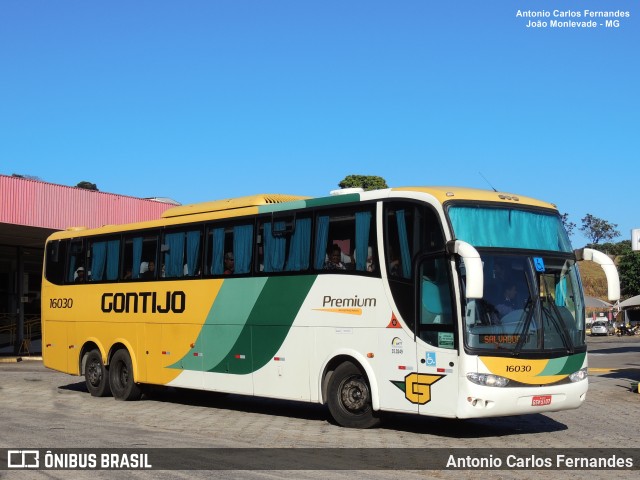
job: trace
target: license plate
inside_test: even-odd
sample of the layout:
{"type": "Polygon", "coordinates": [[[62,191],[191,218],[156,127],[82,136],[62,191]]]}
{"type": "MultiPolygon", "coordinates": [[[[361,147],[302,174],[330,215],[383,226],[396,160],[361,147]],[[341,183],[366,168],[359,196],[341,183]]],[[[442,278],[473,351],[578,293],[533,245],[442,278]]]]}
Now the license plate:
{"type": "Polygon", "coordinates": [[[534,406],[543,406],[550,405],[552,401],[552,396],[550,395],[543,395],[539,396],[533,396],[531,405],[534,406]]]}

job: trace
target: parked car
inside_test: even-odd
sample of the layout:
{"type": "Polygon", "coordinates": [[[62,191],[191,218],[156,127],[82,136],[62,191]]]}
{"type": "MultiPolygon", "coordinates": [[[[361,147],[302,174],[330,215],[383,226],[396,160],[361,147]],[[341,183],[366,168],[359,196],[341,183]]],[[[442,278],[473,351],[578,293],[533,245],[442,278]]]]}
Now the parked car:
{"type": "Polygon", "coordinates": [[[599,335],[604,335],[606,336],[610,334],[608,323],[604,321],[597,321],[592,324],[591,329],[591,334],[592,336],[599,335]]]}

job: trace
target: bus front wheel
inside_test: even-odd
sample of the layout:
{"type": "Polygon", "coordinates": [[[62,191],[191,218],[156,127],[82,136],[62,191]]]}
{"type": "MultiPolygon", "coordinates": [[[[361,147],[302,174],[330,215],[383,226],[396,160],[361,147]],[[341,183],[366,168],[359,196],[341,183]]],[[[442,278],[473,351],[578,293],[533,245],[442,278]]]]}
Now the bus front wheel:
{"type": "Polygon", "coordinates": [[[95,397],[102,397],[109,396],[111,392],[109,383],[108,372],[102,360],[102,357],[99,350],[95,349],[87,353],[85,368],[85,383],[90,394],[95,397]]]}
{"type": "Polygon", "coordinates": [[[127,401],[137,400],[141,398],[142,391],[139,385],[134,382],[132,363],[130,356],[124,348],[115,352],[111,360],[109,368],[109,382],[112,393],[115,399],[127,401]]]}
{"type": "Polygon", "coordinates": [[[371,391],[366,377],[357,366],[349,362],[345,362],[338,366],[331,376],[328,387],[328,407],[332,417],[339,425],[349,428],[370,428],[378,425],[380,421],[378,414],[372,409],[371,391]]]}

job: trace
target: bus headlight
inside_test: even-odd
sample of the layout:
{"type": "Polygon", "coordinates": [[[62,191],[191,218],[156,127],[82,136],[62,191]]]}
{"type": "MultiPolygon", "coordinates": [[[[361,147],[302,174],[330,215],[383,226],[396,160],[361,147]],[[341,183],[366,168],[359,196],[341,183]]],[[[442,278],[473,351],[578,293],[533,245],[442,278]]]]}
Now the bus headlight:
{"type": "Polygon", "coordinates": [[[576,382],[584,380],[588,377],[588,370],[587,368],[583,368],[569,375],[569,380],[570,378],[571,382],[576,382]]]}
{"type": "Polygon", "coordinates": [[[472,372],[467,374],[468,380],[476,384],[484,386],[497,387],[505,387],[509,383],[509,379],[497,375],[472,372]]]}

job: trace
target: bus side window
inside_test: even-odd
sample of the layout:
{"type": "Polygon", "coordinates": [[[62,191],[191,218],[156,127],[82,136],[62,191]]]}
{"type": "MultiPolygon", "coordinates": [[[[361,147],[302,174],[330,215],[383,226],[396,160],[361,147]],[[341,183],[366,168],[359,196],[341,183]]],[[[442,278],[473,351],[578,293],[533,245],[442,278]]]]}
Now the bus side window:
{"type": "Polygon", "coordinates": [[[157,269],[154,269],[153,274],[149,273],[149,263],[153,262],[155,267],[157,264],[157,244],[158,236],[154,234],[144,234],[125,238],[124,242],[122,280],[138,280],[147,277],[151,279],[155,278],[157,269]]]}
{"type": "Polygon", "coordinates": [[[207,231],[207,243],[206,247],[207,251],[205,272],[209,275],[229,275],[246,274],[251,272],[251,265],[253,257],[253,250],[254,240],[253,236],[254,224],[238,224],[231,226],[226,226],[217,224],[209,227],[207,231]]]}
{"type": "Polygon", "coordinates": [[[86,259],[84,242],[81,238],[76,240],[71,240],[68,258],[67,273],[67,277],[66,279],[68,283],[83,283],[86,275],[86,259]]]}
{"type": "Polygon", "coordinates": [[[261,224],[258,239],[258,253],[259,271],[269,272],[296,271],[306,271],[309,267],[309,262],[311,242],[311,218],[291,218],[275,221],[266,221],[261,224]]]}
{"type": "Polygon", "coordinates": [[[295,221],[295,227],[290,239],[289,249],[285,266],[285,271],[304,271],[308,270],[310,263],[311,239],[311,218],[297,218],[295,221]]]}
{"type": "Polygon", "coordinates": [[[422,308],[420,324],[452,324],[451,292],[449,287],[448,276],[442,272],[446,270],[446,265],[443,259],[437,259],[433,266],[425,262],[422,267],[421,303],[422,308]]]}
{"type": "Polygon", "coordinates": [[[45,267],[45,276],[48,281],[57,285],[61,285],[64,284],[65,276],[64,276],[67,257],[67,252],[68,242],[65,240],[60,241],[57,240],[47,243],[47,253],[45,267]]]}
{"type": "Polygon", "coordinates": [[[410,279],[412,267],[411,263],[412,249],[411,241],[413,240],[411,227],[413,227],[412,221],[413,217],[411,208],[408,215],[405,208],[387,210],[387,226],[386,230],[387,234],[386,263],[389,276],[410,279]],[[408,223],[410,230],[408,230],[407,225],[408,223]]]}
{"type": "Polygon", "coordinates": [[[288,222],[284,220],[279,220],[275,221],[265,221],[260,226],[260,231],[259,240],[262,240],[262,248],[259,254],[259,270],[269,273],[284,271],[287,249],[290,245],[290,233],[292,229],[292,222],[288,222]]]}
{"type": "Polygon", "coordinates": [[[254,241],[253,236],[254,224],[246,224],[244,225],[237,225],[233,227],[233,237],[232,250],[234,258],[234,267],[233,274],[246,274],[251,272],[251,268],[253,248],[254,241]]]}
{"type": "Polygon", "coordinates": [[[444,239],[440,222],[437,216],[433,210],[412,202],[390,200],[385,203],[384,213],[385,265],[390,289],[400,315],[409,326],[413,327],[415,320],[415,308],[416,302],[414,280],[414,259],[421,253],[443,249],[444,239]]]}
{"type": "Polygon", "coordinates": [[[92,282],[99,281],[112,281],[117,279],[118,275],[120,256],[120,239],[106,239],[98,241],[90,241],[88,252],[88,257],[89,271],[91,275],[87,277],[87,280],[92,282]]]}
{"type": "Polygon", "coordinates": [[[361,205],[358,210],[346,207],[336,210],[319,214],[316,218],[316,232],[314,258],[314,269],[319,270],[331,270],[335,273],[342,270],[364,272],[380,272],[374,267],[375,261],[373,255],[377,251],[374,216],[371,208],[364,209],[361,205]],[[329,262],[329,252],[338,246],[341,251],[340,262],[344,268],[332,268],[336,262],[329,262]],[[365,252],[358,256],[357,252],[365,252]]]}
{"type": "Polygon", "coordinates": [[[200,256],[201,232],[197,230],[189,231],[168,232],[164,234],[161,250],[163,251],[164,278],[170,278],[192,277],[200,274],[200,256]]]}
{"type": "Polygon", "coordinates": [[[451,294],[450,277],[446,258],[443,254],[428,257],[421,262],[419,272],[420,284],[418,336],[423,340],[436,347],[454,349],[455,345],[454,339],[455,329],[453,318],[453,299],[451,294]]]}

